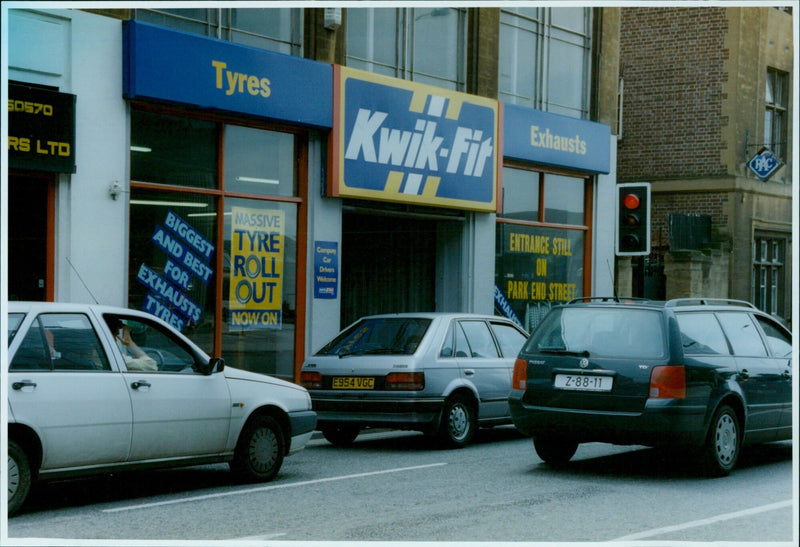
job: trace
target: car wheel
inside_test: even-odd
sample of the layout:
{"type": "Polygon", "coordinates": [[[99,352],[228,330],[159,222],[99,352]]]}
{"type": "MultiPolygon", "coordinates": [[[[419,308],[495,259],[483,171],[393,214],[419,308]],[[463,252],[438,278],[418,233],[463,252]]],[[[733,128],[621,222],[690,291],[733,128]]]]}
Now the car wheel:
{"type": "Polygon", "coordinates": [[[8,448],[8,517],[13,516],[20,508],[29,494],[31,486],[31,473],[29,461],[27,455],[17,443],[9,439],[8,448]]]}
{"type": "Polygon", "coordinates": [[[476,428],[477,417],[472,402],[463,396],[454,395],[446,399],[443,407],[441,423],[438,433],[439,439],[444,446],[452,448],[459,448],[468,444],[473,438],[476,428]]]}
{"type": "Polygon", "coordinates": [[[575,441],[555,437],[537,436],[533,440],[534,447],[537,454],[544,462],[553,465],[563,464],[569,461],[575,453],[579,443],[575,441]]]}
{"type": "Polygon", "coordinates": [[[283,432],[277,421],[269,416],[257,416],[248,421],[241,433],[230,466],[236,475],[243,480],[256,481],[269,481],[278,473],[283,461],[285,452],[285,442],[283,432]]]}
{"type": "Polygon", "coordinates": [[[734,469],[739,454],[741,437],[738,418],[734,410],[729,405],[723,405],[715,413],[702,450],[701,457],[704,470],[708,476],[715,477],[726,476],[734,469]]]}
{"type": "Polygon", "coordinates": [[[353,442],[360,433],[360,429],[357,427],[334,426],[322,428],[322,433],[325,439],[335,446],[348,446],[353,443],[353,442]]]}

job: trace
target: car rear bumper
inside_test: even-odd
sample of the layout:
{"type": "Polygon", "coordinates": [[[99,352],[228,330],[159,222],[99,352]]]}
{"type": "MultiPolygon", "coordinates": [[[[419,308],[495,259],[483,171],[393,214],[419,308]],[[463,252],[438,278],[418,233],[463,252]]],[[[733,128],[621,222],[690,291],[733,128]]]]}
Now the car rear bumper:
{"type": "Polygon", "coordinates": [[[704,442],[706,427],[706,407],[702,405],[687,405],[684,401],[672,399],[649,399],[642,412],[623,412],[559,408],[530,405],[522,401],[523,391],[513,390],[508,401],[513,422],[517,429],[529,436],[543,435],[568,437],[579,442],[604,442],[623,445],[638,444],[649,446],[676,445],[700,445],[704,442]]]}
{"type": "Polygon", "coordinates": [[[442,398],[406,399],[374,399],[368,400],[351,398],[337,399],[322,397],[316,397],[312,395],[312,405],[318,417],[317,428],[321,429],[327,425],[363,427],[378,427],[396,429],[409,429],[424,430],[428,426],[438,424],[443,402],[442,398]]]}

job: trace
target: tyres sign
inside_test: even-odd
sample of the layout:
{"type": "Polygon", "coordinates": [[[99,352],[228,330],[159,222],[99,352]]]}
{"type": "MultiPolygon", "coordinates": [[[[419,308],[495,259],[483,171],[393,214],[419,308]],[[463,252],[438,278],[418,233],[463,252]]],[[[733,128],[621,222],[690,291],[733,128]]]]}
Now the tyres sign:
{"type": "Polygon", "coordinates": [[[493,100],[337,66],[335,72],[333,167],[328,188],[329,195],[483,211],[496,211],[498,147],[498,102],[493,100]]]}

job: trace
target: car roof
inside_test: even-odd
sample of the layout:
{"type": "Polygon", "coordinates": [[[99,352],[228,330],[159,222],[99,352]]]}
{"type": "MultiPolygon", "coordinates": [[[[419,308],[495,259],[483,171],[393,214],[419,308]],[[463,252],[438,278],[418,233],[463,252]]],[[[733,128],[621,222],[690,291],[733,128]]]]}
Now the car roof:
{"type": "Polygon", "coordinates": [[[496,320],[512,322],[511,320],[503,316],[464,312],[466,313],[450,312],[404,312],[400,313],[377,314],[360,317],[359,320],[381,318],[401,318],[452,319],[456,318],[463,319],[473,319],[496,320]]]}
{"type": "Polygon", "coordinates": [[[725,309],[745,309],[756,312],[762,312],[748,301],[732,299],[695,297],[689,298],[679,298],[667,300],[652,300],[644,298],[631,297],[605,296],[575,298],[568,302],[564,306],[583,306],[616,307],[624,306],[657,308],[661,309],[668,308],[680,308],[684,310],[712,309],[716,310],[725,309]]]}
{"type": "Polygon", "coordinates": [[[142,311],[124,307],[99,304],[95,304],[71,302],[20,301],[9,301],[7,304],[7,310],[11,313],[29,313],[43,311],[61,311],[92,310],[102,313],[141,314],[152,316],[142,311]]]}

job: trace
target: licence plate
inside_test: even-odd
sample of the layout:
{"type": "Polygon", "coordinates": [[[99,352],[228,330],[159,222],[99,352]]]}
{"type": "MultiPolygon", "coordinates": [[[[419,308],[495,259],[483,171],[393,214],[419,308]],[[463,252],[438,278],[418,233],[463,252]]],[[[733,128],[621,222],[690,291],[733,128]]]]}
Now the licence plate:
{"type": "Polygon", "coordinates": [[[375,377],[334,377],[332,383],[332,389],[374,389],[375,377]]]}
{"type": "Polygon", "coordinates": [[[600,391],[604,392],[611,391],[613,383],[613,378],[609,376],[584,375],[558,374],[555,376],[554,387],[559,389],[585,391],[600,391]]]}

